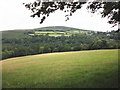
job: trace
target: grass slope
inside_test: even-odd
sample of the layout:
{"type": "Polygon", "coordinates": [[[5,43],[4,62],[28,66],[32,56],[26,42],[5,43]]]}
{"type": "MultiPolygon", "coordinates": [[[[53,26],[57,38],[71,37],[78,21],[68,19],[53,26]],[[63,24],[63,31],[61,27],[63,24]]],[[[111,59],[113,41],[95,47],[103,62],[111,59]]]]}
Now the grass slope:
{"type": "Polygon", "coordinates": [[[44,54],[29,56],[13,58],[2,61],[3,67],[3,88],[111,88],[118,87],[118,50],[116,49],[112,49],[114,50],[100,50],[80,51],[72,52],[54,53],[44,54]]]}
{"type": "Polygon", "coordinates": [[[63,33],[58,30],[60,30],[65,32],[69,31],[68,34],[69,35],[63,35],[66,36],[70,36],[71,34],[80,33],[88,33],[92,31],[93,30],[88,30],[90,31],[86,30],[80,29],[69,27],[60,26],[56,26],[54,27],[47,27],[32,29],[26,29],[16,30],[18,29],[15,30],[1,31],[0,32],[2,32],[2,38],[5,39],[13,39],[18,38],[16,39],[22,38],[26,38],[32,35],[32,36],[37,35],[41,35],[39,34],[46,35],[46,33],[50,33],[49,37],[50,36],[54,36],[56,37],[59,36],[63,36],[61,34],[57,34],[54,32],[52,32],[55,31],[59,33],[63,33]],[[48,30],[47,32],[43,31],[38,31],[41,30],[48,30]],[[53,30],[54,31],[51,31],[49,30],[53,30]]]}

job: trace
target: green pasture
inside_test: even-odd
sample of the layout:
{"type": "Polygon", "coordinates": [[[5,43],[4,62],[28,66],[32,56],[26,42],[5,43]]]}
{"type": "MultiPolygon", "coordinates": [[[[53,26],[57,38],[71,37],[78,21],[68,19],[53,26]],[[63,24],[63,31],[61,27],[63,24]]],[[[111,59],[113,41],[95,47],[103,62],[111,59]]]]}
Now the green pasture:
{"type": "Polygon", "coordinates": [[[86,33],[81,31],[76,30],[72,31],[73,30],[67,31],[69,30],[64,31],[64,32],[56,30],[52,30],[54,31],[35,31],[34,34],[28,34],[33,36],[36,35],[44,35],[49,34],[47,35],[55,37],[62,36],[70,36],[74,34],[86,33]]]}
{"type": "Polygon", "coordinates": [[[47,33],[45,34],[50,33],[55,33],[52,31],[35,31],[35,35],[36,34],[42,33],[40,34],[45,33],[47,33]]]}
{"type": "Polygon", "coordinates": [[[83,51],[65,52],[55,53],[41,54],[28,56],[11,58],[12,59],[7,59],[0,62],[1,64],[2,62],[3,76],[3,81],[2,79],[3,88],[114,88],[118,87],[118,49],[113,49],[109,50],[95,50],[83,51]]]}
{"type": "Polygon", "coordinates": [[[58,37],[59,36],[63,36],[60,34],[49,34],[49,36],[58,37]]]}
{"type": "Polygon", "coordinates": [[[67,33],[67,31],[65,32],[55,30],[53,31],[35,31],[34,34],[28,34],[32,36],[37,35],[44,35],[49,34],[47,35],[55,37],[66,36],[71,36],[72,34],[71,33],[67,33]]]}

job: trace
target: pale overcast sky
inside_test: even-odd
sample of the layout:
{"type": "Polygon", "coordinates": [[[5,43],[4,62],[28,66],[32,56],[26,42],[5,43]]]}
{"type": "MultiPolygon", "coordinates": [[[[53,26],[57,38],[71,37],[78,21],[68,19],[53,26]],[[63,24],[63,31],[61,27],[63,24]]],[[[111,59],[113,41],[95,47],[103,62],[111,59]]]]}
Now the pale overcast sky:
{"type": "Polygon", "coordinates": [[[69,18],[71,19],[66,22],[65,13],[61,11],[57,11],[54,13],[50,14],[50,16],[42,23],[44,24],[39,24],[40,20],[40,18],[34,18],[30,17],[31,13],[31,12],[24,7],[22,3],[30,1],[35,1],[33,0],[1,0],[0,3],[0,32],[1,30],[5,30],[22,29],[30,29],[43,27],[50,26],[65,26],[77,28],[90,30],[99,31],[106,31],[115,30],[119,27],[110,28],[113,26],[107,23],[107,18],[101,18],[101,16],[100,15],[88,13],[84,6],[83,8],[82,9],[75,12],[72,17],[69,18]]]}

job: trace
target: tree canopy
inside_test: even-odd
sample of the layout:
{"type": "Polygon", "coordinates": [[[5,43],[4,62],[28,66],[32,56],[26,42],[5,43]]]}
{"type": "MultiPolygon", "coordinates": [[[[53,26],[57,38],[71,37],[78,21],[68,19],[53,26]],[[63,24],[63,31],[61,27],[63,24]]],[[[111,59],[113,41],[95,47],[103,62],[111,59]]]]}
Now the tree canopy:
{"type": "Polygon", "coordinates": [[[53,28],[49,27],[45,27],[45,28],[42,29],[42,28],[30,30],[20,30],[6,31],[2,31],[3,36],[2,39],[2,59],[7,59],[7,58],[24,56],[31,55],[46,53],[61,52],[73,51],[88,50],[105,49],[115,49],[119,48],[120,50],[120,44],[117,43],[120,43],[120,33],[115,33],[115,31],[107,32],[86,31],[84,30],[80,31],[82,30],[73,28],[71,28],[61,27],[61,30],[57,27],[53,28]],[[67,36],[65,35],[57,36],[58,29],[60,33],[61,32],[65,33],[67,32],[71,34],[72,35],[67,36]],[[54,36],[49,35],[51,34],[50,31],[48,32],[50,29],[54,36]],[[76,33],[74,33],[74,31],[79,31],[76,33]],[[44,35],[43,33],[44,31],[44,35]],[[47,33],[45,33],[46,31],[47,33]],[[62,29],[63,28],[63,31],[62,29]]]}
{"type": "Polygon", "coordinates": [[[115,2],[104,2],[103,0],[99,1],[95,0],[92,2],[62,2],[58,1],[48,2],[42,2],[41,0],[37,0],[32,3],[24,3],[25,7],[32,11],[33,14],[30,16],[33,17],[37,16],[41,18],[40,24],[44,23],[43,22],[49,15],[57,10],[60,10],[68,13],[70,13],[65,16],[66,17],[66,21],[69,20],[69,16],[73,16],[71,15],[83,6],[81,5],[88,3],[87,8],[87,9],[91,11],[91,13],[94,13],[101,9],[101,13],[100,11],[102,17],[107,17],[111,20],[107,21],[111,24],[114,24],[114,26],[118,24],[120,24],[120,18],[118,18],[119,14],[120,1],[116,0],[113,1],[115,2]]]}

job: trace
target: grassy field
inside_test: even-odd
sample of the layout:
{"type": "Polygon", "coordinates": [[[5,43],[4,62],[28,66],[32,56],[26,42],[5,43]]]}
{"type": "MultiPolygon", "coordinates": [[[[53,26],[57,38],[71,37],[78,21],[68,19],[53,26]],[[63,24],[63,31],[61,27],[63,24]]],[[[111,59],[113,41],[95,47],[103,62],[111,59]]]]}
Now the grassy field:
{"type": "Polygon", "coordinates": [[[116,49],[112,49],[110,50],[99,50],[81,51],[69,52],[53,53],[43,54],[28,56],[22,57],[18,57],[5,60],[2,61],[3,69],[3,88],[113,88],[118,87],[118,50],[116,49]]]}
{"type": "MultiPolygon", "coordinates": [[[[27,34],[31,36],[38,35],[46,35],[54,37],[67,36],[69,36],[77,34],[86,34],[93,33],[93,32],[93,31],[89,31],[75,28],[65,27],[61,26],[63,27],[55,26],[57,27],[46,27],[38,29],[37,28],[34,32],[27,34]]],[[[95,30],[94,33],[96,33],[96,32],[95,30]]]]}
{"type": "Polygon", "coordinates": [[[39,31],[36,31],[33,34],[28,34],[34,36],[34,35],[45,35],[48,34],[49,36],[53,36],[53,37],[59,37],[59,36],[70,36],[75,34],[85,34],[88,33],[89,31],[80,31],[80,30],[66,30],[65,32],[64,30],[59,31],[57,28],[56,30],[47,31],[43,30],[41,31],[39,30],[39,31]],[[64,31],[64,32],[63,32],[64,31]]]}

